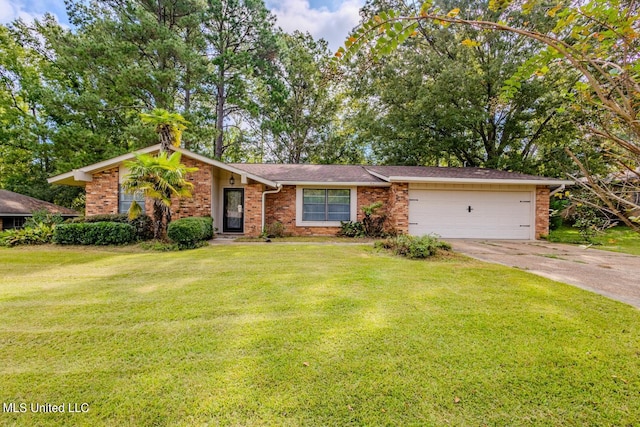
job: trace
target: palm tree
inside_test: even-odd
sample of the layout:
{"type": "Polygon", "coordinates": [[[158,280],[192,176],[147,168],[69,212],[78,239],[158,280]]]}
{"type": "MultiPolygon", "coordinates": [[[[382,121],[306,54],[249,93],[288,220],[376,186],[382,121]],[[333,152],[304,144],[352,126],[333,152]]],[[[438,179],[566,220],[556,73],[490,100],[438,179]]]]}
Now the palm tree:
{"type": "Polygon", "coordinates": [[[161,145],[160,151],[169,151],[171,146],[179,147],[181,143],[181,136],[189,122],[183,118],[179,113],[170,113],[163,109],[156,108],[149,113],[141,113],[140,118],[143,123],[154,125],[156,133],[158,133],[161,145]]]}
{"type": "MultiPolygon", "coordinates": [[[[123,190],[129,193],[141,195],[153,199],[154,239],[161,239],[165,237],[167,225],[171,222],[171,214],[170,209],[172,197],[184,198],[192,196],[191,191],[194,185],[186,179],[186,174],[195,171],[199,168],[187,167],[181,163],[181,153],[175,152],[169,156],[166,151],[162,151],[156,156],[145,154],[138,154],[135,161],[129,161],[124,164],[129,169],[129,173],[122,184],[123,190]]],[[[134,201],[129,210],[129,218],[135,218],[141,214],[141,207],[134,201]]]]}

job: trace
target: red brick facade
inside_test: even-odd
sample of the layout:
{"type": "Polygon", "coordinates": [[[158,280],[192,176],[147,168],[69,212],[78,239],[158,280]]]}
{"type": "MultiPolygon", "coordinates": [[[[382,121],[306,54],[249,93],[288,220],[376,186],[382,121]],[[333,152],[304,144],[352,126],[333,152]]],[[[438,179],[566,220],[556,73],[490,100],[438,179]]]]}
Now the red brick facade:
{"type": "Polygon", "coordinates": [[[256,183],[244,185],[244,234],[247,236],[254,237],[259,236],[262,232],[262,194],[265,189],[263,184],[256,183]]]}
{"type": "Polygon", "coordinates": [[[535,224],[535,239],[540,239],[541,235],[548,235],[549,231],[549,222],[550,192],[549,188],[545,186],[538,186],[536,189],[536,201],[535,224]]]}
{"type": "Polygon", "coordinates": [[[86,183],[86,207],[85,212],[86,216],[104,214],[118,214],[118,197],[119,169],[116,167],[94,174],[92,181],[86,183]]]}
{"type": "MultiPolygon", "coordinates": [[[[188,174],[187,179],[195,185],[192,191],[193,197],[185,199],[172,198],[172,220],[192,216],[211,216],[212,210],[212,187],[213,183],[212,172],[212,167],[197,160],[183,157],[182,163],[189,167],[198,167],[197,171],[188,174]]],[[[92,181],[86,183],[86,204],[85,215],[112,214],[118,214],[119,198],[118,190],[119,180],[119,167],[111,169],[94,174],[92,181]]],[[[145,201],[145,210],[148,215],[153,215],[153,200],[148,198],[145,201]]]]}
{"type": "MultiPolygon", "coordinates": [[[[357,220],[361,221],[364,217],[362,207],[370,205],[377,201],[384,202],[378,213],[387,215],[389,227],[403,233],[408,233],[408,184],[394,184],[390,187],[357,187],[357,220]],[[396,202],[396,207],[389,203],[392,196],[396,202]]],[[[286,234],[301,236],[335,235],[340,227],[312,227],[296,225],[296,186],[284,186],[280,192],[266,195],[265,224],[268,225],[278,221],[282,223],[286,234]]]]}
{"type": "MultiPolygon", "coordinates": [[[[212,172],[212,167],[202,162],[186,157],[182,157],[181,162],[188,167],[197,167],[198,170],[187,175],[187,180],[193,184],[192,195],[194,197],[180,199],[176,198],[172,198],[172,220],[186,217],[199,216],[212,216],[212,187],[213,183],[212,172]]],[[[146,202],[146,209],[149,214],[152,212],[151,203],[146,202]]]]}
{"type": "MultiPolygon", "coordinates": [[[[387,216],[389,228],[406,235],[409,229],[409,183],[393,183],[388,187],[357,187],[357,220],[361,221],[363,217],[362,207],[370,205],[378,200],[384,204],[379,212],[387,216]]],[[[215,216],[212,207],[219,197],[212,194],[214,186],[214,175],[212,166],[185,156],[182,161],[186,166],[199,168],[188,176],[188,180],[194,184],[192,199],[173,200],[172,207],[173,220],[191,216],[215,216]]],[[[313,227],[296,225],[296,185],[287,185],[282,188],[280,192],[266,195],[265,218],[266,226],[279,220],[284,226],[284,232],[289,235],[307,236],[316,235],[335,235],[340,227],[313,227]]],[[[94,174],[92,182],[86,182],[86,215],[107,214],[118,214],[118,193],[119,171],[117,167],[94,174]]],[[[250,180],[244,187],[244,234],[248,236],[259,236],[262,231],[262,195],[265,190],[272,190],[264,185],[250,180]]],[[[539,239],[541,235],[547,235],[549,231],[549,189],[545,186],[537,186],[536,191],[535,238],[539,239]]],[[[146,209],[148,214],[152,214],[152,200],[146,200],[146,209]]],[[[217,226],[221,226],[222,218],[216,218],[217,226]]]]}
{"type": "Polygon", "coordinates": [[[390,225],[398,234],[408,234],[409,226],[409,220],[408,216],[409,212],[409,196],[408,183],[393,183],[389,190],[390,194],[389,201],[390,209],[389,213],[390,225]]]}

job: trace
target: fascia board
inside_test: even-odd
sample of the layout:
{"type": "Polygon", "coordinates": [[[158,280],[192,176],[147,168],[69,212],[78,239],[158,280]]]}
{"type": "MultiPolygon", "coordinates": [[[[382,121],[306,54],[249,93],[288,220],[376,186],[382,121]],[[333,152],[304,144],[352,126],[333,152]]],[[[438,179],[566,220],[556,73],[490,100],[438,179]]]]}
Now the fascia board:
{"type": "Polygon", "coordinates": [[[353,187],[388,187],[392,184],[385,182],[340,182],[318,181],[277,181],[278,184],[283,185],[308,186],[338,187],[344,187],[348,186],[353,187]]]}
{"type": "Polygon", "coordinates": [[[466,178],[459,178],[413,177],[389,176],[390,182],[428,183],[448,183],[471,184],[498,184],[521,185],[549,185],[554,186],[569,185],[573,185],[574,181],[547,179],[533,179],[529,180],[519,179],[488,179],[466,178]]]}

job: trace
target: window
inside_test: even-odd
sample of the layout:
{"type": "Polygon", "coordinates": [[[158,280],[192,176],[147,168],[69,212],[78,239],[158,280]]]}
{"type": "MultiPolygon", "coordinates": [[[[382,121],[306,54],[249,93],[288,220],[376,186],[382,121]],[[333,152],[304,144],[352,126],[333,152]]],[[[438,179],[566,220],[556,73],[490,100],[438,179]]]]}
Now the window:
{"type": "Polygon", "coordinates": [[[145,212],[145,203],[144,196],[140,194],[130,194],[123,191],[121,185],[118,186],[119,198],[119,202],[118,211],[120,214],[124,214],[128,213],[130,207],[133,201],[136,201],[141,208],[143,213],[145,212]]]}
{"type": "Polygon", "coordinates": [[[0,227],[0,231],[4,230],[13,229],[18,229],[23,227],[26,221],[26,217],[5,217],[0,219],[0,224],[2,224],[2,227],[0,227]]]}
{"type": "Polygon", "coordinates": [[[303,204],[302,221],[349,221],[351,210],[350,189],[303,189],[303,204]]]}

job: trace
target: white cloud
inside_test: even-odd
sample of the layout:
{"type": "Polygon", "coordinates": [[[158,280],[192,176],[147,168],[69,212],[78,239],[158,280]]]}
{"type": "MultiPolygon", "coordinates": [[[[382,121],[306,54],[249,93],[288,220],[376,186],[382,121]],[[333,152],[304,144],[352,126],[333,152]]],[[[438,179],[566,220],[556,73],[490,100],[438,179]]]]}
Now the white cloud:
{"type": "Polygon", "coordinates": [[[36,19],[41,19],[48,12],[55,16],[60,23],[58,12],[64,11],[64,4],[62,0],[25,0],[25,2],[13,0],[0,0],[0,24],[8,24],[19,18],[28,23],[32,22],[36,19]]]}
{"type": "Polygon", "coordinates": [[[8,23],[14,20],[18,16],[19,10],[10,0],[0,0],[0,23],[8,23]]]}
{"type": "Polygon", "coordinates": [[[279,26],[287,32],[299,31],[308,32],[316,38],[323,38],[328,41],[330,48],[334,51],[341,46],[349,33],[359,22],[359,9],[363,4],[363,0],[346,0],[341,3],[333,10],[323,7],[318,9],[312,8],[308,0],[273,0],[266,3],[277,17],[279,26]]]}

